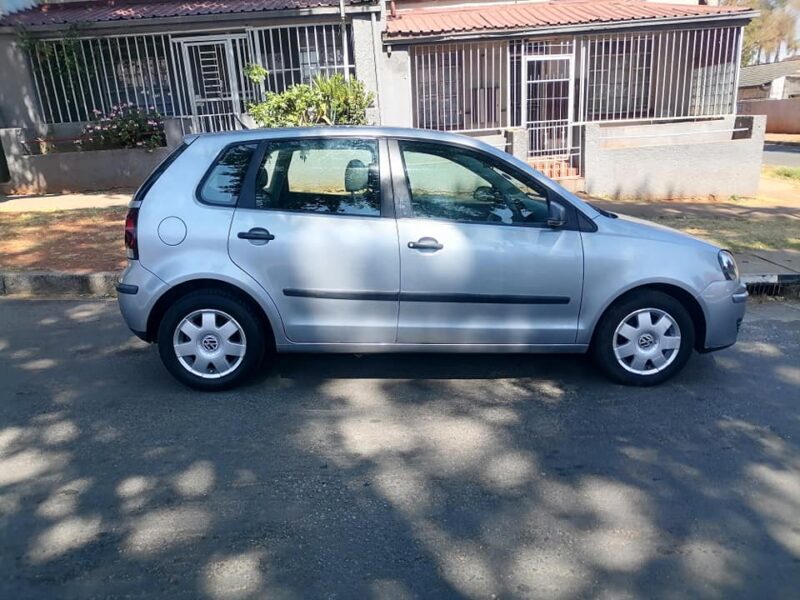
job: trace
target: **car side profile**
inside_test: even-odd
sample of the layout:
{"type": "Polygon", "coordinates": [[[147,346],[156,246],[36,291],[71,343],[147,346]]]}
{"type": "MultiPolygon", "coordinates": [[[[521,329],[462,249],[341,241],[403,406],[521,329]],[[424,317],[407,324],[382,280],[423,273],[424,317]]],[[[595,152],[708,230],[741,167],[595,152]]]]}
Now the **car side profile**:
{"type": "Polygon", "coordinates": [[[261,366],[269,352],[447,352],[592,353],[601,369],[614,380],[628,385],[655,385],[681,371],[694,350],[705,353],[735,344],[748,297],[730,252],[678,232],[597,209],[510,155],[474,139],[453,134],[406,129],[358,127],[254,130],[191,136],[141,185],[130,204],[124,233],[129,262],[118,286],[120,308],[128,327],[144,340],[157,343],[164,366],[182,383],[205,391],[235,386],[261,366]]]}

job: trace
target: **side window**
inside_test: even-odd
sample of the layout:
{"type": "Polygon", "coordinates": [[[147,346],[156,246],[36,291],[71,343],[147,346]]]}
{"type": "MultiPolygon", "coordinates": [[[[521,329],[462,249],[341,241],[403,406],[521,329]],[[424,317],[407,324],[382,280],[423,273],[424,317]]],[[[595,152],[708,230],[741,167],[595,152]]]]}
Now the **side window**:
{"type": "Polygon", "coordinates": [[[377,142],[372,140],[340,139],[312,140],[270,143],[256,176],[255,205],[261,209],[362,216],[380,216],[381,200],[377,142]]]}
{"type": "Polygon", "coordinates": [[[548,215],[547,194],[518,179],[498,164],[477,152],[444,145],[401,141],[400,146],[404,161],[411,202],[412,217],[442,219],[465,222],[514,225],[534,225],[546,223],[548,215]]]}
{"type": "Polygon", "coordinates": [[[201,199],[207,203],[228,206],[233,206],[237,203],[246,172],[254,152],[257,147],[257,143],[250,143],[229,147],[211,168],[206,176],[200,192],[201,199]]]}

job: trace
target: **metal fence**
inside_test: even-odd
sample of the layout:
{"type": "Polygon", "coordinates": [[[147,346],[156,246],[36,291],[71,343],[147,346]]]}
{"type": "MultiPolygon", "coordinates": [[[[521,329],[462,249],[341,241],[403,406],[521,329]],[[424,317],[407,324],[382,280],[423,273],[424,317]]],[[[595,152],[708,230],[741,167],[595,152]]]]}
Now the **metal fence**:
{"type": "Polygon", "coordinates": [[[420,45],[411,48],[411,70],[414,99],[414,126],[425,128],[469,132],[511,127],[525,127],[529,133],[529,156],[532,164],[557,177],[578,177],[582,171],[583,124],[590,122],[651,121],[710,118],[734,114],[742,31],[737,26],[558,38],[420,45]]]}
{"type": "Polygon", "coordinates": [[[116,106],[127,104],[158,112],[164,116],[190,118],[196,131],[214,131],[240,128],[238,116],[245,112],[248,104],[262,100],[268,92],[282,91],[296,83],[309,83],[315,75],[341,73],[348,77],[354,73],[351,26],[338,24],[255,28],[237,33],[216,34],[212,32],[185,34],[174,33],[67,38],[38,41],[30,46],[28,54],[41,115],[47,124],[74,123],[92,120],[97,114],[108,114],[116,106]],[[261,64],[269,73],[263,83],[255,83],[244,75],[247,64],[261,64]]]}

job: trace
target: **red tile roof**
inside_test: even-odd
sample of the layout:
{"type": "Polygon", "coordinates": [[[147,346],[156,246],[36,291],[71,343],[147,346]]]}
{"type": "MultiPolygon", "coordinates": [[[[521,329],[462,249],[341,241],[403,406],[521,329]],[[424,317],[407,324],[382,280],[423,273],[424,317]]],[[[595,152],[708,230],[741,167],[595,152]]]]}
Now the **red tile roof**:
{"type": "MultiPolygon", "coordinates": [[[[12,14],[0,19],[0,25],[13,26],[68,25],[73,24],[107,22],[156,18],[245,13],[280,10],[304,9],[317,7],[338,6],[339,0],[101,0],[99,1],[42,5],[12,14]]],[[[367,3],[369,0],[346,0],[346,5],[367,3]]]]}
{"type": "Polygon", "coordinates": [[[396,16],[388,18],[386,39],[493,31],[532,29],[537,28],[633,21],[649,21],[685,17],[709,17],[719,15],[739,15],[752,18],[756,13],[747,7],[729,6],[719,7],[691,5],[652,3],[639,0],[551,0],[546,2],[477,5],[446,8],[415,8],[399,11],[396,16]]]}

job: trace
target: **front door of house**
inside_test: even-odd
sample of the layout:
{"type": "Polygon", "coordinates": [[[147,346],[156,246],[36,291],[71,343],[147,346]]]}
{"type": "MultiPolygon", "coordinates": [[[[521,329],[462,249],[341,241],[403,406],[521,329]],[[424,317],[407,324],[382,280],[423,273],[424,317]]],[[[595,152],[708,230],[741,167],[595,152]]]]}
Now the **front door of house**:
{"type": "Polygon", "coordinates": [[[205,38],[180,41],[183,66],[188,88],[189,100],[189,107],[195,131],[207,132],[231,130],[240,128],[239,121],[241,110],[240,94],[234,50],[234,41],[230,36],[216,38],[205,38]]]}
{"type": "Polygon", "coordinates": [[[527,70],[524,88],[524,120],[529,133],[529,148],[531,159],[535,162],[553,161],[557,160],[568,161],[572,153],[573,97],[574,64],[572,54],[561,54],[529,57],[527,61],[527,70]]]}

